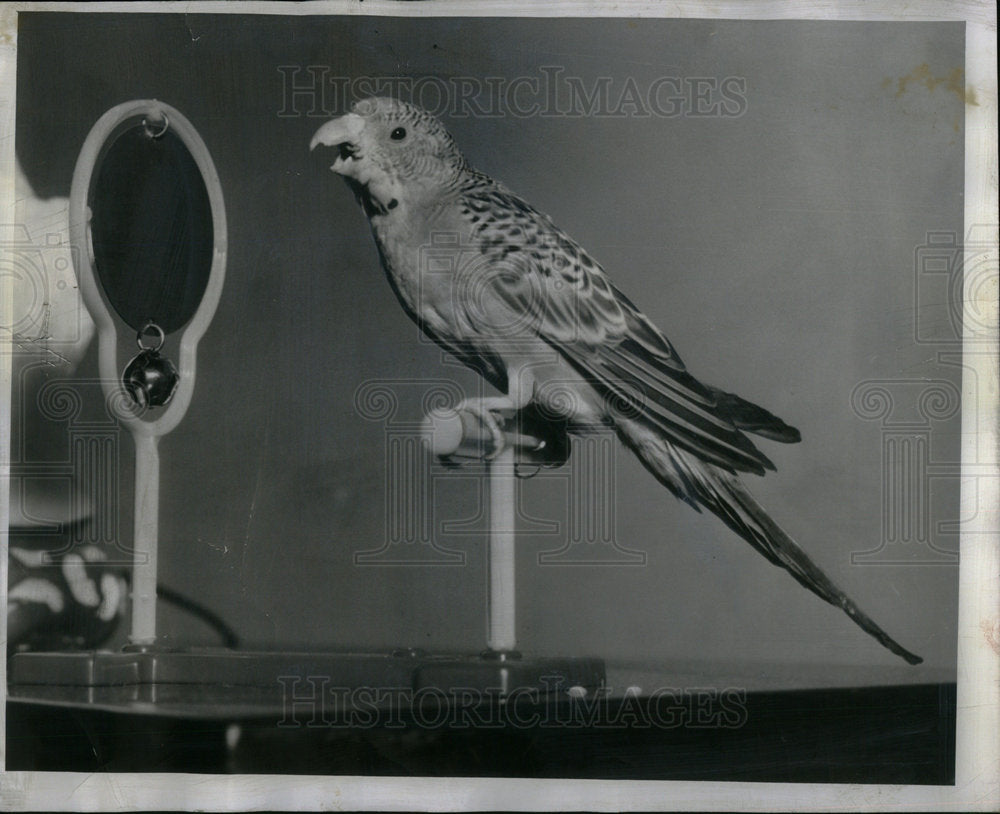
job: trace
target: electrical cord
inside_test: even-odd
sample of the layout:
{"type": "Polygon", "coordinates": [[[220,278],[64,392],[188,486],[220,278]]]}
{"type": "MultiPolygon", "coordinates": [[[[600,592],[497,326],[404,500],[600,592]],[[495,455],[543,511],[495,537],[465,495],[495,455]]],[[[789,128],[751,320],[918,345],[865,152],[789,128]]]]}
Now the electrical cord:
{"type": "Polygon", "coordinates": [[[218,633],[222,640],[225,647],[235,650],[239,645],[239,638],[235,631],[218,615],[203,605],[165,585],[157,583],[157,595],[166,602],[199,618],[218,633]]]}

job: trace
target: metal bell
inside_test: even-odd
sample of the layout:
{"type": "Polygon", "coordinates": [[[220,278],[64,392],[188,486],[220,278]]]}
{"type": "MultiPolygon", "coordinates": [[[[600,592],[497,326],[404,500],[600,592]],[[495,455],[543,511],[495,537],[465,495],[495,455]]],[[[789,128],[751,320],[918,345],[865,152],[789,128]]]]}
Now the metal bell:
{"type": "Polygon", "coordinates": [[[154,323],[149,323],[138,332],[137,339],[141,352],[128,363],[122,376],[125,389],[136,404],[142,408],[164,406],[170,401],[179,381],[179,373],[171,361],[159,353],[165,339],[163,331],[154,323]],[[158,332],[159,340],[154,348],[143,346],[143,336],[150,331],[158,332]]]}

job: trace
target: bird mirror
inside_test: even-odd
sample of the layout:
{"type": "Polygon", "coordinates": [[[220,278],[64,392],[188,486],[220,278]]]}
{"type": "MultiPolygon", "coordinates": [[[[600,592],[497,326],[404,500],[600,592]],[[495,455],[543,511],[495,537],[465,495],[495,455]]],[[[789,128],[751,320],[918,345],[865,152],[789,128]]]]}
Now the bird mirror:
{"type": "Polygon", "coordinates": [[[155,100],[134,100],[109,109],[92,128],[82,148],[74,171],[70,200],[70,229],[74,244],[86,248],[77,271],[83,298],[98,327],[100,375],[109,404],[136,439],[136,470],[132,644],[147,645],[155,641],[156,559],[159,469],[157,440],[177,426],[187,410],[194,389],[197,345],[214,314],[221,293],[226,259],[226,225],[221,186],[210,155],[198,132],[178,110],[155,100]]]}

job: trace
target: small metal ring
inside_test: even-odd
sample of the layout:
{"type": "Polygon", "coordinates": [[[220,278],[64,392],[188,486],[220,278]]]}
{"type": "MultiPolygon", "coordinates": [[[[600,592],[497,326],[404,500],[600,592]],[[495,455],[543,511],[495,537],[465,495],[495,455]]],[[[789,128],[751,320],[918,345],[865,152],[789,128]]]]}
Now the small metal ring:
{"type": "Polygon", "coordinates": [[[137,333],[136,341],[140,350],[145,350],[159,351],[162,347],[165,341],[165,334],[162,328],[155,323],[151,321],[145,324],[137,333]],[[159,334],[159,340],[155,347],[146,347],[143,343],[144,334],[151,331],[159,334]]]}
{"type": "Polygon", "coordinates": [[[142,126],[147,136],[153,139],[158,139],[164,135],[169,128],[169,119],[166,113],[162,113],[163,121],[162,127],[158,132],[154,132],[148,120],[145,116],[142,121],[142,126]]]}

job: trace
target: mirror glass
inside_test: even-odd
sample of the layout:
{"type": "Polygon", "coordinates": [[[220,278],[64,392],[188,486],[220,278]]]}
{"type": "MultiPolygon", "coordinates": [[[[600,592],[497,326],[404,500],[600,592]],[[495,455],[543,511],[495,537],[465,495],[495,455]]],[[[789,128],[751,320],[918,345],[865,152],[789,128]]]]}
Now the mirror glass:
{"type": "Polygon", "coordinates": [[[106,148],[95,173],[90,192],[91,234],[96,270],[108,301],[124,322],[137,331],[152,320],[168,334],[184,326],[193,317],[203,297],[211,271],[213,252],[213,218],[206,187],[198,166],[183,141],[169,128],[153,122],[148,128],[139,122],[124,131],[106,148]]]}

